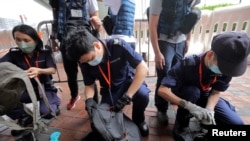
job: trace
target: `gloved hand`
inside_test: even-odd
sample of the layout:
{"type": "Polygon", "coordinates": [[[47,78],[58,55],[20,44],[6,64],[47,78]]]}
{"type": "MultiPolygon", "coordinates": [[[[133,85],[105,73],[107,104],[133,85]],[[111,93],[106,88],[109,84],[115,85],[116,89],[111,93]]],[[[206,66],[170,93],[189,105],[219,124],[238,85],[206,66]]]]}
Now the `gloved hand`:
{"type": "Polygon", "coordinates": [[[205,109],[207,110],[207,119],[203,119],[201,122],[202,124],[207,125],[216,125],[214,117],[214,111],[209,109],[205,109]]]}
{"type": "Polygon", "coordinates": [[[132,101],[132,97],[131,99],[127,94],[126,92],[116,103],[114,107],[114,111],[118,112],[119,111],[123,109],[125,105],[131,104],[129,103],[132,101]]]}
{"type": "Polygon", "coordinates": [[[181,106],[185,109],[187,109],[190,113],[191,114],[197,119],[203,122],[208,125],[209,124],[215,124],[214,113],[214,111],[204,108],[201,107],[194,104],[190,102],[188,102],[184,100],[182,100],[180,106],[181,106]]]}
{"type": "Polygon", "coordinates": [[[96,107],[97,103],[95,102],[93,98],[88,98],[87,100],[86,98],[85,105],[85,109],[87,110],[89,117],[92,117],[92,108],[95,107],[96,107]]]}

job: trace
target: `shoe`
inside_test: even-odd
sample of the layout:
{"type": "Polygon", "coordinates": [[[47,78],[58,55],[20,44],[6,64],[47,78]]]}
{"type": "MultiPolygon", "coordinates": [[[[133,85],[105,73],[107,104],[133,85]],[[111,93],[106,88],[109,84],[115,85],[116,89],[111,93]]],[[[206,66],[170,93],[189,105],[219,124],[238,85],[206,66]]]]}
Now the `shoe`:
{"type": "Polygon", "coordinates": [[[145,123],[147,122],[142,122],[142,123],[138,125],[139,130],[141,134],[141,136],[148,136],[149,132],[149,128],[147,124],[145,123]]]}
{"type": "Polygon", "coordinates": [[[60,113],[60,108],[58,107],[56,111],[56,116],[59,116],[61,112],[60,113]]]}
{"type": "Polygon", "coordinates": [[[16,141],[35,141],[31,132],[29,132],[25,134],[20,138],[17,138],[16,141]]]}
{"type": "MultiPolygon", "coordinates": [[[[42,118],[46,119],[52,119],[54,116],[51,114],[48,114],[42,118]]],[[[55,112],[55,113],[57,117],[60,113],[60,108],[58,107],[55,112]]]]}
{"type": "Polygon", "coordinates": [[[11,135],[15,137],[18,137],[24,134],[25,130],[11,130],[11,135]]]}
{"type": "MultiPolygon", "coordinates": [[[[27,115],[22,118],[18,120],[17,124],[21,126],[22,127],[27,127],[31,125],[32,125],[33,121],[33,118],[31,116],[27,115]]],[[[11,135],[17,137],[22,135],[27,132],[24,130],[11,130],[11,135]]]]}
{"type": "Polygon", "coordinates": [[[158,111],[157,114],[157,119],[161,125],[168,125],[168,117],[166,112],[164,112],[158,111]]]}
{"type": "Polygon", "coordinates": [[[175,141],[182,141],[193,140],[192,138],[191,140],[190,133],[188,127],[186,127],[179,125],[179,124],[176,120],[174,125],[173,132],[173,137],[175,141]]]}
{"type": "Polygon", "coordinates": [[[208,133],[201,133],[199,134],[194,137],[194,141],[208,141],[209,140],[208,135],[208,133]]]}
{"type": "Polygon", "coordinates": [[[81,97],[79,95],[75,98],[71,98],[69,103],[67,105],[67,110],[70,110],[74,108],[76,103],[78,102],[76,101],[79,101],[81,97]]]}
{"type": "Polygon", "coordinates": [[[31,115],[27,115],[22,118],[18,120],[17,124],[18,124],[23,127],[27,127],[32,125],[33,121],[33,117],[29,116],[31,115]]]}

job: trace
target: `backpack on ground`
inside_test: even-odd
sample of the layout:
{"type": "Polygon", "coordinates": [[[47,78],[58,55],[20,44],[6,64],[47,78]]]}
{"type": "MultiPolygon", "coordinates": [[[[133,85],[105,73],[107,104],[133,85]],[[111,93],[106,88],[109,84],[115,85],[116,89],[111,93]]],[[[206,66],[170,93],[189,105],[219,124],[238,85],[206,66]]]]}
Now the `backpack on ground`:
{"type": "MultiPolygon", "coordinates": [[[[97,107],[92,107],[92,111],[91,124],[93,131],[94,129],[93,133],[97,132],[100,133],[95,135],[100,135],[99,140],[100,140],[100,138],[104,139],[100,141],[142,141],[141,140],[141,135],[139,130],[135,123],[125,115],[122,111],[116,112],[112,111],[110,105],[106,104],[107,103],[103,103],[96,106],[97,107]]],[[[94,137],[93,135],[92,133],[92,137],[94,137]]],[[[87,139],[84,140],[87,141],[87,139]]],[[[89,139],[89,140],[93,141],[90,139],[89,139]]]]}
{"type": "MultiPolygon", "coordinates": [[[[47,130],[47,126],[41,119],[40,112],[36,96],[31,82],[30,79],[25,71],[13,64],[8,62],[3,62],[1,63],[0,64],[0,93],[1,97],[0,102],[0,124],[6,125],[8,128],[16,130],[23,130],[30,131],[28,132],[33,134],[33,140],[36,140],[35,137],[36,134],[47,130]],[[28,93],[32,102],[33,110],[29,109],[23,102],[24,111],[33,118],[33,126],[31,127],[22,127],[16,123],[7,120],[2,117],[4,115],[8,113],[18,104],[20,104],[20,98],[23,93],[26,89],[28,93]]],[[[35,79],[38,84],[43,96],[43,99],[48,108],[52,111],[52,115],[56,116],[55,115],[55,114],[49,105],[49,103],[41,84],[37,77],[35,79]]]]}

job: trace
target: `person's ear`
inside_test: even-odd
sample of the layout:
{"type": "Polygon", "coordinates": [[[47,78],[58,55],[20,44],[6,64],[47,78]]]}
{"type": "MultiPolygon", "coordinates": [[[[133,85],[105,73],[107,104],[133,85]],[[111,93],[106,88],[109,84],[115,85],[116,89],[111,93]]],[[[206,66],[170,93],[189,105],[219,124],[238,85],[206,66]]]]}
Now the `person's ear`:
{"type": "Polygon", "coordinates": [[[206,55],[208,59],[212,59],[214,54],[214,52],[212,51],[208,51],[206,55]]]}
{"type": "Polygon", "coordinates": [[[101,48],[99,42],[94,42],[93,44],[95,48],[100,49],[101,48]]]}

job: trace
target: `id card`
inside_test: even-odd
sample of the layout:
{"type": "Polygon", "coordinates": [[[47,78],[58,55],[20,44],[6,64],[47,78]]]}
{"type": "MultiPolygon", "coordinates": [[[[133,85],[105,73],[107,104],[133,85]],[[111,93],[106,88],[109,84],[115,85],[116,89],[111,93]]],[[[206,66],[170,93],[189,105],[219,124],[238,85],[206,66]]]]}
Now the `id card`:
{"type": "Polygon", "coordinates": [[[70,10],[71,14],[71,17],[78,18],[83,17],[83,15],[82,10],[78,9],[72,9],[70,10]]]}

